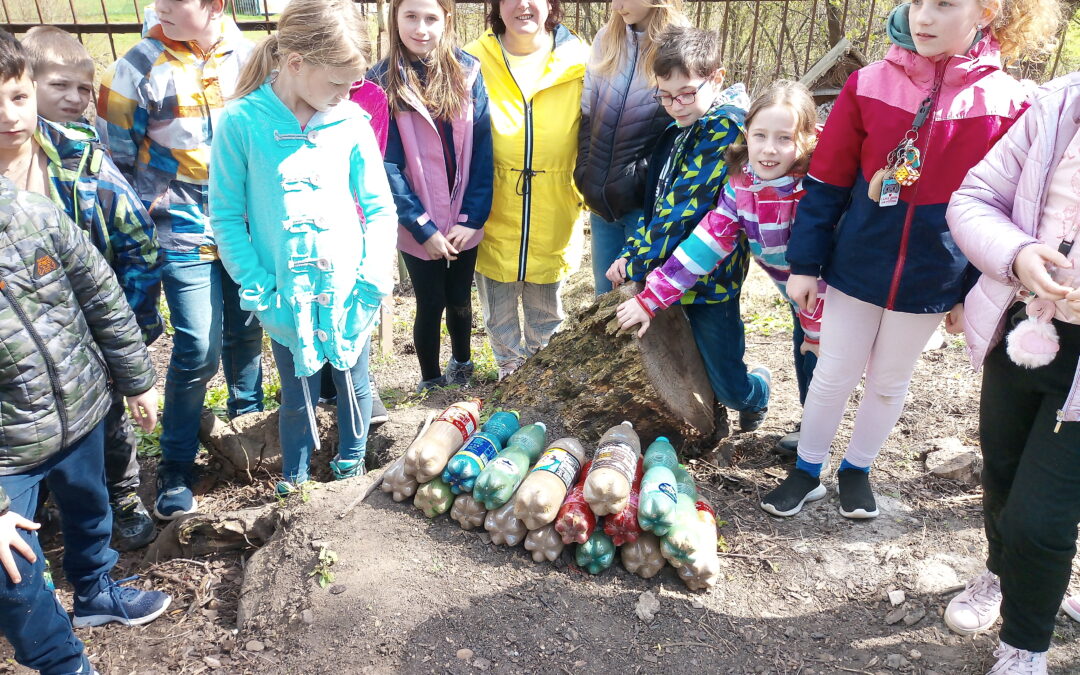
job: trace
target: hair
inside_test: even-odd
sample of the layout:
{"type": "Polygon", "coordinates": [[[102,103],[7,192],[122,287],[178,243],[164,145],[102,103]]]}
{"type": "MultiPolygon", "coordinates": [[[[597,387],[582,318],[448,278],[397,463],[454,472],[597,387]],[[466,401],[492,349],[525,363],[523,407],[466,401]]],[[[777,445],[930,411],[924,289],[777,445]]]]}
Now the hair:
{"type": "MultiPolygon", "coordinates": [[[[501,17],[500,8],[501,0],[490,0],[489,10],[487,19],[488,23],[492,30],[496,35],[503,35],[506,31],[506,27],[501,17]]],[[[549,7],[549,13],[546,21],[544,27],[546,31],[551,32],[561,23],[562,17],[562,8],[560,0],[546,0],[549,7]]]]}
{"type": "MultiPolygon", "coordinates": [[[[659,45],[661,32],[669,26],[687,26],[691,24],[682,12],[682,0],[655,0],[650,6],[650,12],[640,28],[644,34],[640,51],[641,56],[636,67],[651,75],[651,65],[659,45]]],[[[599,50],[596,68],[602,75],[611,75],[627,57],[627,50],[623,18],[617,13],[612,11],[605,26],[605,32],[597,43],[599,50]]]]}
{"type": "MultiPolygon", "coordinates": [[[[791,171],[804,172],[808,169],[810,158],[817,141],[817,118],[816,107],[812,94],[806,86],[796,81],[782,79],[775,81],[755,97],[749,108],[744,126],[748,131],[755,116],[763,110],[775,106],[783,106],[788,108],[795,118],[795,128],[794,141],[797,149],[795,162],[791,171]]],[[[748,148],[745,140],[728,146],[726,158],[729,174],[740,171],[749,163],[748,148]]]]}
{"type": "Polygon", "coordinates": [[[398,25],[397,14],[403,0],[391,0],[388,28],[389,43],[386,78],[386,91],[392,111],[406,108],[406,93],[410,92],[417,96],[434,118],[449,119],[456,117],[470,100],[465,69],[457,57],[454,23],[454,0],[435,0],[445,15],[446,23],[444,32],[437,46],[424,60],[427,71],[426,84],[420,81],[415,69],[409,66],[411,55],[401,40],[398,25]]]}
{"type": "Polygon", "coordinates": [[[27,52],[17,39],[10,33],[0,28],[0,81],[6,81],[21,78],[24,74],[33,79],[33,67],[27,52]]]}
{"type": "Polygon", "coordinates": [[[999,4],[999,12],[990,25],[993,34],[1000,44],[1002,62],[1009,64],[1021,59],[1028,61],[1041,61],[1050,56],[1057,45],[1059,30],[1062,18],[1062,12],[1059,0],[979,0],[983,7],[990,3],[999,4]]]}
{"type": "Polygon", "coordinates": [[[277,33],[263,39],[255,48],[241,72],[233,98],[240,98],[258,89],[290,53],[298,53],[308,64],[331,68],[367,68],[369,47],[368,22],[361,12],[359,5],[351,0],[291,0],[280,15],[277,33]]]}
{"type": "Polygon", "coordinates": [[[678,71],[690,77],[711,77],[722,68],[721,46],[717,34],[711,31],[687,26],[672,26],[664,28],[657,37],[657,45],[652,63],[652,74],[658,78],[667,78],[678,71]]]}
{"type": "Polygon", "coordinates": [[[32,71],[39,75],[50,69],[61,68],[94,70],[94,61],[80,41],[69,33],[55,26],[42,25],[31,28],[20,41],[30,61],[32,71]]]}

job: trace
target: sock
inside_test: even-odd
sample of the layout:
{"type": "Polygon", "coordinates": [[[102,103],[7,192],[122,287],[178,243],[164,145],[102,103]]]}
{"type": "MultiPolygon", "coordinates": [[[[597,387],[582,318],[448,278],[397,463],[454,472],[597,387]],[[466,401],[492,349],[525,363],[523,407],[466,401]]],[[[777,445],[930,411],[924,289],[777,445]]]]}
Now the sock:
{"type": "Polygon", "coordinates": [[[797,457],[796,468],[804,471],[814,477],[819,477],[824,463],[812,463],[805,460],[801,457],[797,457]]]}
{"type": "Polygon", "coordinates": [[[868,473],[870,469],[870,466],[864,467],[857,466],[851,463],[845,458],[842,462],[837,472],[849,469],[853,469],[861,471],[868,473]]]}

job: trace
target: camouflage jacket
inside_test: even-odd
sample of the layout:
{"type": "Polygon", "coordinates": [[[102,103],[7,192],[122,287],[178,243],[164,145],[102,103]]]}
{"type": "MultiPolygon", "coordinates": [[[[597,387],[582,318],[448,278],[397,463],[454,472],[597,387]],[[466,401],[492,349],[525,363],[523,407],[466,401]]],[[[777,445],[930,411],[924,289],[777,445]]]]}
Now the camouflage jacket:
{"type": "Polygon", "coordinates": [[[154,385],[155,373],[133,314],[110,267],[82,230],[45,197],[17,190],[9,180],[0,177],[0,475],[18,474],[36,467],[89,432],[103,418],[110,404],[110,386],[127,396],[143,393],[154,385]]]}

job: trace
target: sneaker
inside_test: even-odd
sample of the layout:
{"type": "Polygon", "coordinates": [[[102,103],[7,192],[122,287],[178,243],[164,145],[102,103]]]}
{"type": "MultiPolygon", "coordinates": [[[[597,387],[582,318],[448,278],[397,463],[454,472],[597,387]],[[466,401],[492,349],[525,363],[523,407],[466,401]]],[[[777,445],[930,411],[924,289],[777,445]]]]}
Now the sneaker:
{"type": "MultiPolygon", "coordinates": [[[[767,406],[757,411],[740,411],[739,417],[740,429],[741,432],[751,432],[757,430],[767,417],[768,409],[767,406]]],[[[765,366],[756,366],[749,371],[749,375],[756,376],[764,381],[767,394],[771,389],[771,373],[765,366]]]]}
{"type": "Polygon", "coordinates": [[[122,552],[135,550],[146,546],[153,541],[156,535],[154,523],[138,495],[134,492],[130,492],[120,497],[110,501],[113,517],[113,531],[111,543],[112,548],[122,552]]]}
{"type": "Polygon", "coordinates": [[[873,492],[870,485],[868,472],[857,469],[844,469],[837,472],[837,489],[840,502],[840,512],[843,517],[854,519],[870,519],[878,516],[879,512],[873,492]]]}
{"type": "Polygon", "coordinates": [[[346,460],[335,457],[329,464],[336,481],[363,475],[367,472],[364,459],[346,460]]]}
{"type": "Polygon", "coordinates": [[[788,456],[794,456],[797,454],[798,446],[801,434],[798,424],[795,429],[785,435],[778,441],[774,447],[774,451],[780,454],[788,456]]]}
{"type": "Polygon", "coordinates": [[[370,388],[372,399],[371,415],[369,421],[369,432],[388,422],[389,418],[387,410],[373,381],[371,381],[370,388]]]}
{"type": "Polygon", "coordinates": [[[445,387],[447,383],[444,375],[440,375],[439,377],[421,381],[416,388],[416,394],[422,394],[429,391],[440,388],[445,387]]]}
{"type": "Polygon", "coordinates": [[[965,589],[949,602],[944,613],[944,622],[955,633],[967,636],[988,630],[999,618],[1002,599],[999,578],[988,570],[967,582],[965,589]]]}
{"type": "Polygon", "coordinates": [[[299,493],[300,489],[298,485],[284,480],[276,482],[274,490],[276,497],[283,499],[293,494],[299,493]]]}
{"type": "Polygon", "coordinates": [[[73,626],[77,628],[103,625],[112,622],[118,622],[128,626],[137,626],[146,624],[154,620],[168,608],[172,600],[168,594],[158,591],[146,591],[120,585],[125,582],[134,580],[138,577],[130,577],[117,582],[106,576],[105,588],[101,589],[95,596],[86,598],[76,595],[74,599],[74,611],[73,626]]]}
{"type": "Polygon", "coordinates": [[[1047,675],[1047,652],[1033,652],[1016,648],[1002,642],[992,654],[998,659],[995,665],[988,671],[987,675],[1047,675]]]}
{"type": "Polygon", "coordinates": [[[1066,596],[1062,603],[1062,608],[1069,617],[1076,621],[1080,622],[1080,595],[1075,595],[1071,596],[1066,596]]]}
{"type": "Polygon", "coordinates": [[[472,376],[474,372],[474,365],[472,361],[460,362],[451,357],[444,373],[445,382],[449,385],[453,385],[468,386],[469,380],[472,376]]]}
{"type": "Polygon", "coordinates": [[[187,514],[197,512],[197,503],[193,491],[193,482],[190,469],[168,469],[159,465],[158,474],[156,483],[157,493],[154,509],[154,515],[160,520],[173,520],[187,514]]]}
{"type": "Polygon", "coordinates": [[[500,382],[508,377],[521,367],[522,362],[518,361],[510,361],[503,365],[500,365],[498,371],[498,380],[500,382]]]}
{"type": "Polygon", "coordinates": [[[760,504],[761,508],[772,515],[782,517],[789,517],[799,513],[806,502],[819,500],[826,495],[826,490],[818,478],[799,468],[794,468],[783,482],[766,496],[760,504]]]}

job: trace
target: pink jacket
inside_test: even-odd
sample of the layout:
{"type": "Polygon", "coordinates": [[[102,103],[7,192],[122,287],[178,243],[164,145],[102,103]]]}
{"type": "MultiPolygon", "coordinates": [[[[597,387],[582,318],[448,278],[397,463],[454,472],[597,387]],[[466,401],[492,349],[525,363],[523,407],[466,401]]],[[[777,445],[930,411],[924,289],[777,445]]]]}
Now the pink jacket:
{"type": "MultiPolygon", "coordinates": [[[[1020,249],[1036,242],[1051,173],[1080,126],[1080,73],[1074,73],[1050,82],[1033,95],[1030,108],[981,162],[973,168],[951,200],[947,213],[948,224],[958,245],[982,275],[965,299],[965,325],[969,354],[975,367],[979,368],[990,350],[1002,339],[1007,309],[1014,303],[1020,283],[1012,274],[1012,266],[1020,249]]],[[[1063,410],[1058,413],[1059,421],[1080,422],[1080,371],[1079,367],[1063,410]]]]}

